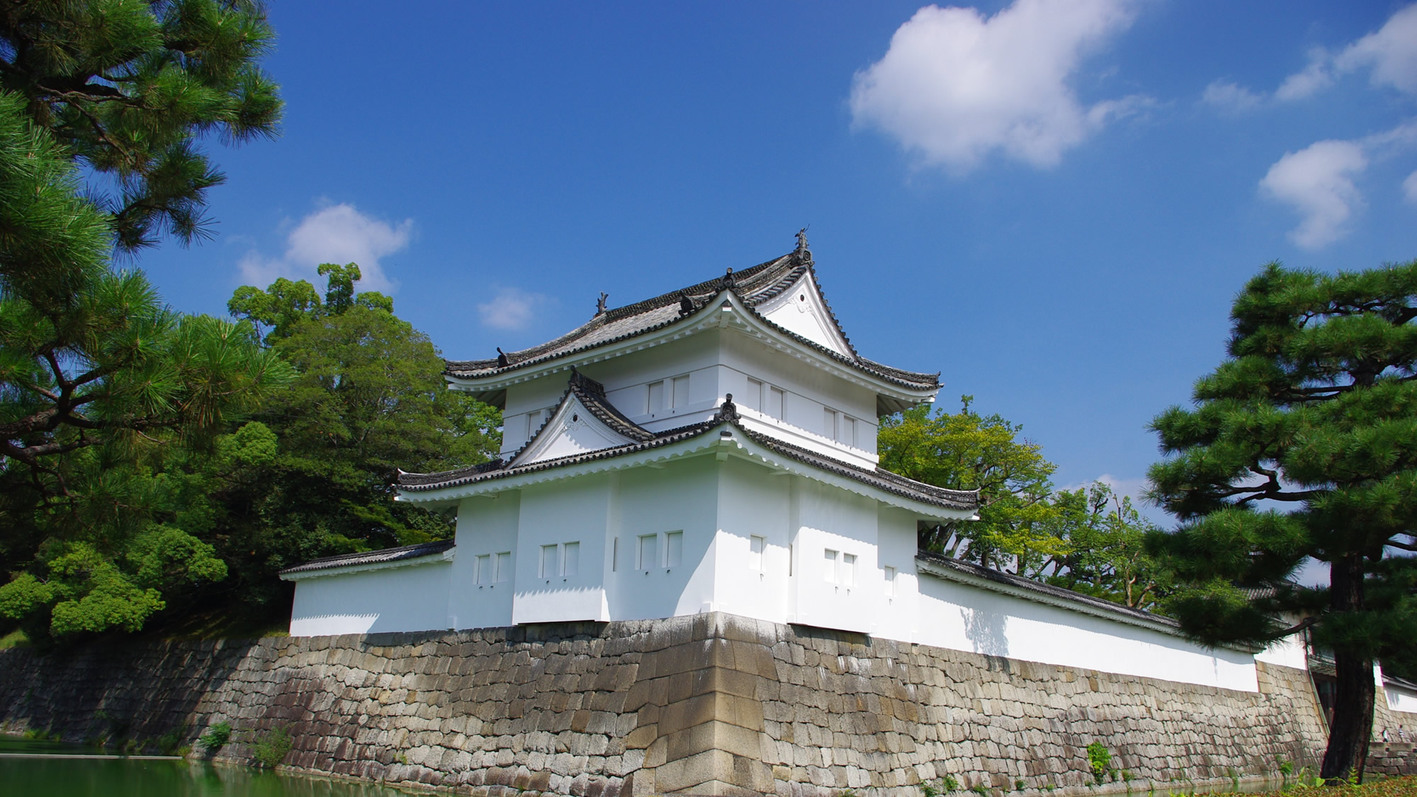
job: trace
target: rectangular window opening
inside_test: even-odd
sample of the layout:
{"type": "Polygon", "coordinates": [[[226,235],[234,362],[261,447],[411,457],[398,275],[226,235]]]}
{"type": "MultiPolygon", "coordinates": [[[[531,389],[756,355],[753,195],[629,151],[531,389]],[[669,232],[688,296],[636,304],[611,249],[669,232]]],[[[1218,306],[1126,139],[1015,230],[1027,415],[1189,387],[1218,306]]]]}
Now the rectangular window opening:
{"type": "Polygon", "coordinates": [[[649,384],[648,401],[648,409],[651,414],[659,412],[665,409],[665,385],[663,380],[649,384]]]}
{"type": "Polygon", "coordinates": [[[886,597],[894,597],[896,589],[896,568],[889,566],[884,567],[885,593],[886,597]]]}
{"type": "Polygon", "coordinates": [[[559,545],[541,545],[539,572],[539,578],[550,578],[559,575],[559,545]]]}
{"type": "Polygon", "coordinates": [[[765,548],[765,537],[754,535],[750,537],[749,570],[756,572],[762,572],[764,568],[763,561],[763,555],[765,548]]]}
{"type": "Polygon", "coordinates": [[[853,587],[855,582],[855,578],[856,556],[852,554],[843,554],[841,561],[841,569],[840,582],[847,587],[853,587]]]}
{"type": "Polygon", "coordinates": [[[649,570],[657,565],[658,556],[657,543],[658,534],[639,535],[636,560],[636,570],[649,570]]]}
{"type": "Polygon", "coordinates": [[[563,547],[561,566],[561,576],[566,577],[574,576],[578,574],[579,553],[579,542],[566,542],[563,547]]]}
{"type": "Polygon", "coordinates": [[[764,411],[767,415],[780,420],[784,418],[784,407],[785,395],[783,390],[774,386],[768,385],[765,401],[764,411]]]}
{"type": "Polygon", "coordinates": [[[764,385],[759,379],[748,378],[745,393],[740,402],[743,407],[756,411],[760,411],[762,407],[762,397],[764,389],[764,385]]]}
{"type": "Polygon", "coordinates": [[[680,409],[686,407],[689,403],[689,399],[690,379],[688,375],[675,377],[672,382],[672,404],[675,409],[680,409]]]}
{"type": "Polygon", "coordinates": [[[836,580],[836,571],[839,551],[831,549],[825,549],[824,554],[824,567],[823,572],[825,581],[833,584],[836,580]]]}
{"type": "Polygon", "coordinates": [[[496,556],[496,571],[495,580],[498,582],[505,582],[511,580],[512,576],[511,557],[511,552],[499,552],[496,556]]]}
{"type": "Polygon", "coordinates": [[[683,531],[671,531],[666,534],[665,547],[665,560],[664,564],[666,568],[670,568],[680,566],[682,559],[683,537],[683,531]]]}

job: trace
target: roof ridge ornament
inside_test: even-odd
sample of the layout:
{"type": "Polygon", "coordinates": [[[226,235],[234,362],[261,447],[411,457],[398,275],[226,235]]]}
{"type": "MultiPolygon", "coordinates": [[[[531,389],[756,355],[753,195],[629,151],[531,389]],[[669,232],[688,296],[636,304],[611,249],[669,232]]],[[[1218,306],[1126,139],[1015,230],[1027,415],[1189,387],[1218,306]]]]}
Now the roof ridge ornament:
{"type": "Polygon", "coordinates": [[[571,366],[568,382],[570,386],[579,387],[597,397],[605,397],[605,389],[603,384],[579,372],[575,366],[571,366]]]}
{"type": "Polygon", "coordinates": [[[498,353],[497,362],[497,368],[504,368],[510,365],[508,355],[499,347],[495,347],[498,353]]]}
{"type": "Polygon", "coordinates": [[[721,289],[733,289],[736,285],[736,280],[733,273],[733,269],[730,265],[726,271],[725,275],[720,279],[721,289]]]}
{"type": "Polygon", "coordinates": [[[601,291],[596,306],[596,316],[600,315],[606,312],[607,306],[608,293],[601,291]]]}
{"type": "Polygon", "coordinates": [[[731,393],[727,393],[723,402],[719,407],[717,412],[714,417],[715,422],[734,422],[739,419],[739,415],[731,393]]]}
{"type": "Polygon", "coordinates": [[[796,235],[797,244],[794,255],[799,262],[811,264],[813,260],[806,235],[808,227],[802,227],[796,235]]]}
{"type": "Polygon", "coordinates": [[[680,293],[679,311],[681,317],[691,315],[695,310],[695,306],[693,300],[685,293],[680,293]]]}

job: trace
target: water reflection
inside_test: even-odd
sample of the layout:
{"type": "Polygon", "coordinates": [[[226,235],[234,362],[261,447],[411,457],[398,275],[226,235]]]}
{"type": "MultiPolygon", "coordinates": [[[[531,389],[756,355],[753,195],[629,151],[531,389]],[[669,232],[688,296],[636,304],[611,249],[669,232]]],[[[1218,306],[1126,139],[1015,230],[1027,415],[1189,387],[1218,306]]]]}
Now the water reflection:
{"type": "Polygon", "coordinates": [[[7,795],[45,795],[49,797],[242,797],[401,797],[408,793],[376,784],[341,782],[199,762],[179,760],[91,759],[80,756],[94,751],[60,743],[0,738],[0,791],[7,795]],[[71,753],[67,757],[27,757],[31,754],[71,753]]]}

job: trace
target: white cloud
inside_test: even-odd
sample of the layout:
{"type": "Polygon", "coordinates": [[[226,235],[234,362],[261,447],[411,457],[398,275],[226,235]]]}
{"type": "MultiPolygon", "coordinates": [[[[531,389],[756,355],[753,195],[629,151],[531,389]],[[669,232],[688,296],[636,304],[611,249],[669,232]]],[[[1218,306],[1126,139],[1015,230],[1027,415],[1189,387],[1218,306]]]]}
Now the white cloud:
{"type": "Polygon", "coordinates": [[[1309,61],[1304,70],[1288,76],[1275,93],[1275,98],[1280,101],[1294,101],[1308,97],[1332,84],[1334,80],[1330,67],[1330,57],[1327,51],[1320,48],[1309,51],[1309,61]]]}
{"type": "Polygon", "coordinates": [[[1393,14],[1381,29],[1362,38],[1345,49],[1334,61],[1338,69],[1348,72],[1364,66],[1372,68],[1370,79],[1375,85],[1387,85],[1405,93],[1417,94],[1417,3],[1406,7],[1393,14]]]}
{"type": "Polygon", "coordinates": [[[288,235],[286,251],[280,257],[268,258],[256,252],[248,253],[239,263],[242,279],[263,288],[279,277],[308,280],[320,287],[323,283],[316,271],[321,263],[358,263],[362,276],[358,289],[389,293],[396,287],[383,270],[381,259],[405,249],[411,238],[413,220],[407,219],[395,225],[363,214],[350,204],[335,204],[318,209],[301,220],[288,235]]]}
{"type": "Polygon", "coordinates": [[[1394,13],[1380,29],[1350,44],[1335,55],[1321,48],[1311,51],[1305,69],[1288,77],[1274,94],[1279,101],[1292,101],[1306,98],[1333,84],[1337,76],[1366,68],[1370,69],[1370,81],[1376,86],[1387,86],[1409,94],[1417,94],[1417,4],[1412,4],[1394,13]]]}
{"type": "Polygon", "coordinates": [[[544,295],[525,291],[514,287],[505,287],[499,289],[490,301],[475,305],[482,325],[493,329],[510,331],[527,329],[535,319],[538,310],[545,305],[548,300],[544,295]]]}
{"type": "Polygon", "coordinates": [[[1263,97],[1231,81],[1223,81],[1217,80],[1208,85],[1202,96],[1202,102],[1229,112],[1243,112],[1254,108],[1262,103],[1263,97]]]}
{"type": "Polygon", "coordinates": [[[1413,171],[1403,182],[1402,187],[1407,201],[1417,205],[1417,171],[1413,171]]]}
{"type": "Polygon", "coordinates": [[[969,171],[994,151],[1041,168],[1056,165],[1064,152],[1100,129],[1108,118],[1132,111],[1141,101],[1135,98],[1083,107],[1068,84],[1084,57],[1131,24],[1131,0],[1020,0],[987,19],[974,8],[925,6],[894,33],[884,58],[854,76],[850,105],[855,123],[874,126],[897,138],[907,150],[920,154],[926,163],[945,166],[959,172],[969,171]]]}
{"type": "Polygon", "coordinates": [[[1351,141],[1327,140],[1315,143],[1300,151],[1287,153],[1271,167],[1260,183],[1261,191],[1279,201],[1290,205],[1302,215],[1300,223],[1290,234],[1291,240],[1305,249],[1317,249],[1337,240],[1346,234],[1345,226],[1354,211],[1365,204],[1352,178],[1363,173],[1369,163],[1362,144],[1351,141]]]}

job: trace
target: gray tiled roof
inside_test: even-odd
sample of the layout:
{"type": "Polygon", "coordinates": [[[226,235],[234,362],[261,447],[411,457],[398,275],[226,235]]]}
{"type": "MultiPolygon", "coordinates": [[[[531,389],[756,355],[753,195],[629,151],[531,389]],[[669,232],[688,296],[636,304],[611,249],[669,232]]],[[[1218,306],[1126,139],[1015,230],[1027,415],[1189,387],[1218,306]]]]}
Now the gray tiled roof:
{"type": "MultiPolygon", "coordinates": [[[[521,465],[508,465],[509,459],[468,468],[431,474],[399,473],[397,487],[408,492],[420,492],[459,486],[623,456],[662,447],[701,436],[721,427],[731,426],[759,445],[775,453],[809,466],[863,483],[886,492],[930,505],[957,510],[975,510],[978,505],[978,492],[946,489],[914,481],[882,469],[867,469],[807,450],[746,429],[740,424],[735,405],[730,401],[723,403],[715,417],[707,421],[654,434],[619,415],[619,421],[643,432],[640,438],[629,444],[521,465]]],[[[593,403],[613,410],[603,396],[590,393],[580,399],[590,408],[593,403]]]]}
{"type": "Polygon", "coordinates": [[[280,575],[295,574],[337,568],[390,563],[440,554],[454,547],[454,540],[442,540],[387,549],[338,555],[316,559],[280,571],[280,575]]]}
{"type": "MultiPolygon", "coordinates": [[[[773,299],[812,270],[813,263],[808,250],[797,251],[749,268],[632,304],[598,313],[587,323],[556,339],[534,347],[505,354],[507,365],[500,365],[497,358],[447,362],[445,373],[451,377],[465,379],[485,378],[511,372],[642,335],[673,325],[686,317],[681,311],[681,304],[686,297],[697,310],[713,297],[725,291],[732,291],[751,309],[773,299]]],[[[799,343],[814,349],[841,363],[909,389],[932,390],[939,388],[938,374],[927,374],[893,368],[860,356],[850,342],[829,304],[827,310],[836,329],[846,343],[850,355],[844,355],[775,325],[760,315],[759,319],[799,343]]]]}
{"type": "Polygon", "coordinates": [[[1172,618],[1125,606],[1121,604],[1019,576],[995,570],[935,553],[922,551],[917,553],[916,559],[937,566],[950,569],[966,575],[1046,596],[1069,603],[1084,605],[1102,611],[1179,629],[1179,623],[1172,618]]]}

